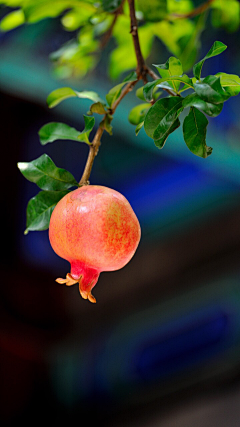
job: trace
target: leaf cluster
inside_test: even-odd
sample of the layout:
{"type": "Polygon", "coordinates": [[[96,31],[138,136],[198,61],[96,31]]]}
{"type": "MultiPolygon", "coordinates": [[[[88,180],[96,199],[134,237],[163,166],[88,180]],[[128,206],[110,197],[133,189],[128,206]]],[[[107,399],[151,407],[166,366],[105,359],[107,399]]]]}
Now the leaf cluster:
{"type": "Polygon", "coordinates": [[[206,116],[215,117],[221,113],[224,102],[228,100],[231,96],[237,95],[240,91],[240,80],[239,76],[220,72],[214,75],[202,77],[202,69],[205,61],[223,52],[228,47],[221,42],[216,41],[204,58],[195,64],[193,68],[193,76],[191,77],[183,73],[183,68],[180,60],[174,57],[170,57],[165,64],[154,65],[160,74],[159,78],[145,85],[137,91],[136,95],[146,102],[133,108],[129,115],[129,121],[136,126],[136,135],[143,126],[146,134],[154,140],[155,145],[159,148],[163,147],[169,135],[175,131],[180,125],[179,115],[189,107],[190,110],[183,120],[183,136],[186,144],[193,154],[205,158],[212,153],[212,149],[206,145],[206,133],[208,124],[208,120],[206,116]],[[163,92],[159,94],[155,91],[159,88],[162,89],[170,95],[162,98],[163,92]],[[182,94],[189,90],[192,92],[184,96],[182,94]]]}
{"type": "MultiPolygon", "coordinates": [[[[31,162],[19,162],[18,167],[25,178],[34,183],[42,190],[34,197],[29,202],[27,208],[27,221],[25,235],[31,230],[44,230],[48,228],[51,214],[58,201],[74,187],[79,187],[78,183],[71,173],[64,169],[57,167],[48,155],[44,154],[31,162]]],[[[68,140],[85,143],[90,146],[89,135],[95,125],[95,120],[93,116],[83,115],[85,125],[84,130],[80,131],[64,123],[54,122],[48,123],[39,129],[39,135],[40,143],[43,145],[59,140],[68,140]]],[[[96,92],[88,91],[77,92],[70,88],[61,88],[54,91],[48,96],[47,101],[49,108],[53,108],[64,100],[70,97],[85,98],[95,102],[93,105],[101,105],[101,99],[96,92]]]]}
{"type": "MultiPolygon", "coordinates": [[[[221,42],[216,41],[204,58],[194,65],[192,77],[184,73],[181,61],[175,57],[171,57],[163,64],[154,65],[159,74],[159,78],[140,87],[136,91],[136,95],[142,102],[131,110],[128,117],[130,122],[136,126],[136,136],[143,127],[147,135],[154,140],[155,145],[159,148],[163,147],[169,135],[173,133],[180,125],[179,117],[184,110],[190,109],[183,122],[183,138],[190,151],[199,157],[206,158],[212,153],[212,148],[207,146],[206,139],[208,120],[206,116],[215,117],[221,113],[225,101],[240,92],[240,78],[236,75],[219,72],[202,78],[202,70],[205,61],[223,52],[228,47],[221,42]],[[190,89],[191,93],[186,94],[190,89]]],[[[48,108],[55,107],[68,98],[87,99],[93,102],[84,118],[85,128],[80,131],[64,123],[54,122],[45,124],[39,131],[40,144],[44,145],[60,140],[67,140],[84,143],[91,147],[89,136],[95,125],[94,114],[102,116],[99,126],[112,135],[112,115],[121,97],[125,86],[137,82],[139,78],[134,70],[120,83],[110,89],[106,96],[106,101],[101,99],[97,93],[92,91],[77,91],[69,87],[62,87],[50,93],[47,99],[48,108]]],[[[30,230],[43,230],[48,228],[51,214],[58,201],[71,189],[79,185],[71,173],[56,166],[49,156],[45,154],[30,162],[21,162],[17,165],[25,178],[34,183],[42,190],[29,201],[27,208],[27,224],[26,233],[30,230]]]]}

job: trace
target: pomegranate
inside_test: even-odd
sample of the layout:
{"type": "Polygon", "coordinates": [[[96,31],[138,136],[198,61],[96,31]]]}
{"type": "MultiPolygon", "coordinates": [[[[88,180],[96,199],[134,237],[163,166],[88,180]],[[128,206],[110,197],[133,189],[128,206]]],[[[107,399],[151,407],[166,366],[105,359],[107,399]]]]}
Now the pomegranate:
{"type": "Polygon", "coordinates": [[[49,237],[52,248],[59,256],[69,261],[71,265],[71,272],[67,274],[66,279],[57,279],[57,283],[65,283],[68,287],[79,282],[79,290],[82,297],[92,302],[96,302],[96,300],[90,292],[97,282],[100,272],[105,271],[112,271],[120,269],[126,265],[133,256],[139,243],[141,232],[138,220],[127,199],[120,193],[107,187],[91,185],[85,185],[69,193],[60,200],[53,211],[50,221],[49,230],[49,237]]]}

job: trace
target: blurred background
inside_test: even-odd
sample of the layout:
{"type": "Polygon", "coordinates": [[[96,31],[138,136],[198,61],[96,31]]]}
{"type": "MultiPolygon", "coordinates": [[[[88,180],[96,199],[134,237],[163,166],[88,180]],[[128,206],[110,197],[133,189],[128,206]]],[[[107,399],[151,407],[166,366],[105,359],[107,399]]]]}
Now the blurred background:
{"type": "MultiPolygon", "coordinates": [[[[142,130],[136,138],[133,126],[127,122],[128,111],[138,102],[133,93],[123,100],[114,116],[113,137],[105,134],[92,172],[91,183],[111,187],[125,195],[139,219],[142,230],[141,243],[132,261],[122,270],[102,274],[93,293],[97,300],[96,306],[79,297],[78,286],[67,288],[56,283],[55,277],[64,277],[69,270],[69,263],[57,257],[50,247],[47,231],[31,232],[24,236],[27,201],[37,193],[37,187],[23,178],[16,166],[18,161],[31,161],[46,152],[59,167],[66,168],[79,180],[88,154],[87,145],[64,141],[41,147],[38,136],[38,129],[49,121],[62,121],[80,129],[84,127],[82,117],[90,105],[88,100],[67,100],[51,111],[46,107],[46,96],[59,86],[71,86],[78,90],[95,89],[102,98],[113,85],[106,73],[107,48],[96,70],[82,80],[65,79],[58,81],[47,56],[69,39],[70,35],[62,30],[60,19],[43,20],[35,25],[24,26],[0,35],[1,166],[3,182],[1,188],[1,218],[2,230],[0,306],[0,425],[14,425],[20,421],[38,426],[47,421],[61,426],[75,421],[80,422],[87,416],[100,426],[199,427],[239,427],[240,407],[240,290],[239,267],[240,245],[240,192],[239,97],[231,98],[217,118],[210,120],[207,141],[214,153],[207,159],[195,157],[186,147],[180,129],[170,136],[163,150],[158,150],[142,130]]],[[[239,75],[240,57],[238,43],[239,31],[231,33],[218,29],[205,30],[202,35],[202,47],[198,57],[204,56],[216,39],[230,46],[223,54],[206,62],[203,73],[226,72],[239,75]]],[[[171,55],[156,41],[152,57],[160,52],[162,63],[171,55]]]]}

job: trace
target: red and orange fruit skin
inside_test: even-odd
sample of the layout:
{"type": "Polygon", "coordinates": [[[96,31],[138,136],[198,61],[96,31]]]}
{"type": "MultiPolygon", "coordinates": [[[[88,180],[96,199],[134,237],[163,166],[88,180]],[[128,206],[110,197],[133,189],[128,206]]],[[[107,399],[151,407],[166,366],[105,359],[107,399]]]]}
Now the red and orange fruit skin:
{"type": "Polygon", "coordinates": [[[71,273],[67,275],[66,279],[56,279],[60,283],[66,283],[66,285],[71,285],[78,282],[80,292],[83,298],[88,299],[92,302],[96,301],[92,295],[91,290],[97,282],[100,272],[105,271],[112,271],[120,269],[126,265],[134,255],[140,240],[141,234],[140,226],[137,218],[127,199],[120,193],[107,187],[90,185],[85,185],[69,193],[60,200],[53,211],[50,221],[49,230],[49,237],[52,248],[59,256],[69,261],[71,265],[71,273]]]}

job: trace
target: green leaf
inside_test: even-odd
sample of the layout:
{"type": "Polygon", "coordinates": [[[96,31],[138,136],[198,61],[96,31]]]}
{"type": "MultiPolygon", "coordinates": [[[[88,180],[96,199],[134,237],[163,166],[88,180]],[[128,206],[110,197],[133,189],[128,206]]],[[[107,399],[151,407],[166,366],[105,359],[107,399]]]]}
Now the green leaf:
{"type": "Polygon", "coordinates": [[[239,94],[240,90],[240,77],[236,75],[219,72],[219,73],[216,74],[216,76],[220,77],[220,81],[221,85],[225,90],[227,94],[231,96],[235,96],[239,94]]]}
{"type": "Polygon", "coordinates": [[[97,103],[92,104],[90,108],[90,113],[105,114],[106,112],[104,106],[101,102],[97,102],[97,103]]]}
{"type": "Polygon", "coordinates": [[[212,15],[211,13],[213,27],[219,28],[223,28],[229,32],[235,32],[239,27],[240,9],[239,0],[230,0],[226,1],[222,0],[216,0],[211,4],[212,10],[212,15]]]}
{"type": "Polygon", "coordinates": [[[129,122],[134,125],[137,125],[144,121],[144,118],[151,105],[149,103],[146,103],[135,106],[130,112],[128,118],[129,122]]]}
{"type": "Polygon", "coordinates": [[[141,86],[141,87],[137,89],[135,93],[138,98],[143,101],[145,101],[145,96],[144,98],[143,90],[144,86],[141,86]]]}
{"type": "Polygon", "coordinates": [[[112,127],[111,122],[113,118],[113,116],[109,114],[108,113],[102,121],[101,121],[100,125],[111,135],[112,135],[112,127]]]}
{"type": "Polygon", "coordinates": [[[202,80],[195,83],[194,84],[194,88],[197,94],[205,101],[211,103],[216,103],[214,104],[222,103],[227,100],[228,100],[230,96],[222,87],[220,82],[220,78],[221,77],[209,75],[211,76],[208,76],[202,80]]]}
{"type": "Polygon", "coordinates": [[[0,23],[0,27],[1,31],[8,31],[13,29],[21,25],[25,22],[25,17],[23,11],[20,9],[18,9],[8,14],[2,19],[0,23]]]}
{"type": "Polygon", "coordinates": [[[176,97],[171,97],[169,98],[164,98],[157,101],[149,110],[146,115],[144,123],[144,127],[147,135],[154,139],[155,144],[160,148],[162,148],[167,138],[180,124],[178,117],[183,109],[182,102],[182,98],[176,97]]]}
{"type": "MultiPolygon", "coordinates": [[[[33,23],[43,19],[51,17],[52,18],[56,17],[64,12],[64,10],[68,10],[75,7],[80,7],[78,8],[84,7],[85,1],[68,0],[51,0],[51,2],[48,0],[27,0],[25,1],[21,1],[26,18],[27,22],[33,23]]],[[[86,3],[90,3],[91,7],[91,1],[86,3]]]]}
{"type": "Polygon", "coordinates": [[[110,89],[110,90],[106,96],[106,99],[108,103],[109,107],[112,107],[114,103],[119,97],[121,93],[123,86],[126,84],[137,80],[137,74],[134,72],[133,71],[130,75],[125,78],[123,82],[117,85],[110,89]]]}
{"type": "Polygon", "coordinates": [[[175,131],[180,125],[180,122],[178,118],[172,123],[172,124],[166,131],[163,135],[162,138],[155,140],[154,138],[154,142],[156,146],[160,149],[164,146],[167,139],[169,135],[175,131]]]}
{"type": "Polygon", "coordinates": [[[135,129],[135,132],[136,136],[137,136],[144,125],[144,121],[143,121],[137,125],[135,129]]]}
{"type": "Polygon", "coordinates": [[[69,191],[41,191],[28,202],[27,209],[27,220],[26,229],[24,234],[26,234],[30,231],[38,230],[39,231],[48,229],[51,215],[56,205],[69,191]]]}
{"type": "Polygon", "coordinates": [[[88,136],[90,132],[93,128],[95,121],[94,117],[84,116],[85,126],[84,130],[81,132],[72,127],[69,126],[63,123],[51,122],[43,126],[39,131],[39,135],[41,144],[45,145],[48,143],[53,142],[57,140],[67,140],[80,141],[89,144],[88,136]]]}
{"type": "Polygon", "coordinates": [[[192,106],[189,113],[185,118],[183,124],[183,134],[185,142],[190,151],[194,154],[201,157],[205,158],[212,153],[212,148],[206,145],[206,132],[208,121],[204,114],[197,109],[192,106]]]}
{"type": "Polygon", "coordinates": [[[78,137],[80,133],[81,132],[63,123],[55,122],[50,122],[42,127],[39,131],[39,133],[40,141],[42,145],[46,145],[48,143],[53,142],[57,140],[62,140],[64,139],[78,141],[78,137]]]}
{"type": "Polygon", "coordinates": [[[156,86],[162,88],[167,89],[173,91],[173,88],[167,83],[170,82],[177,82],[182,83],[192,89],[194,89],[194,87],[191,79],[185,74],[182,76],[173,76],[167,77],[153,81],[146,84],[143,88],[143,94],[145,98],[145,100],[150,102],[153,98],[153,96],[154,90],[156,86]]]}
{"type": "Polygon", "coordinates": [[[165,82],[161,82],[157,84],[157,87],[164,88],[164,87],[167,88],[169,87],[165,84],[168,82],[173,82],[174,90],[177,88],[177,92],[179,93],[187,89],[191,89],[195,88],[193,86],[192,79],[190,78],[185,74],[181,75],[183,76],[177,76],[167,77],[165,78],[165,82]],[[180,86],[182,82],[183,86],[180,91],[179,89],[179,85],[180,86]]]}
{"type": "Polygon", "coordinates": [[[216,56],[222,53],[227,47],[224,43],[218,41],[214,42],[214,43],[209,51],[201,61],[194,65],[193,70],[194,76],[199,80],[200,80],[202,68],[204,63],[206,59],[216,56]]]}
{"type": "MultiPolygon", "coordinates": [[[[165,64],[154,65],[157,69],[159,73],[162,78],[165,78],[173,76],[182,76],[183,72],[183,70],[182,65],[180,60],[174,57],[170,57],[165,64]]],[[[175,80],[169,83],[176,93],[179,90],[180,82],[175,80]]]]}
{"type": "Polygon", "coordinates": [[[190,107],[192,106],[197,108],[201,110],[208,115],[212,117],[214,117],[218,116],[221,112],[223,107],[223,103],[219,104],[214,104],[206,102],[195,93],[193,93],[184,98],[183,103],[184,108],[190,107]]]}
{"type": "MultiPolygon", "coordinates": [[[[143,91],[144,87],[143,85],[142,87],[138,88],[135,93],[138,98],[143,101],[146,101],[144,95],[143,91]]],[[[153,100],[157,100],[160,95],[162,94],[162,91],[159,91],[158,87],[154,87],[156,88],[153,88],[152,95],[153,100]]],[[[171,90],[170,84],[169,87],[171,90]]]]}
{"type": "Polygon", "coordinates": [[[168,7],[167,0],[147,0],[149,1],[143,0],[137,0],[137,4],[138,8],[143,14],[143,16],[144,20],[152,22],[157,22],[163,19],[164,19],[168,12],[168,7]]]}
{"type": "Polygon", "coordinates": [[[34,183],[43,190],[50,191],[62,191],[67,189],[73,186],[78,186],[77,182],[71,173],[66,170],[57,167],[49,156],[45,154],[36,159],[31,162],[19,162],[18,167],[21,172],[25,178],[34,183]]]}
{"type": "Polygon", "coordinates": [[[64,100],[71,97],[75,97],[77,96],[75,91],[69,87],[63,87],[53,91],[48,95],[47,99],[47,103],[49,108],[53,108],[64,100]]]}
{"type": "Polygon", "coordinates": [[[64,100],[68,98],[75,97],[86,99],[88,99],[94,102],[103,102],[97,93],[93,91],[76,91],[69,87],[63,87],[58,89],[57,89],[50,93],[47,98],[47,103],[49,107],[49,108],[53,108],[64,100]]]}
{"type": "Polygon", "coordinates": [[[84,130],[78,135],[78,141],[88,143],[86,144],[90,144],[89,139],[88,140],[89,135],[93,128],[95,123],[95,118],[93,117],[91,117],[84,115],[83,116],[85,124],[84,130]]]}

